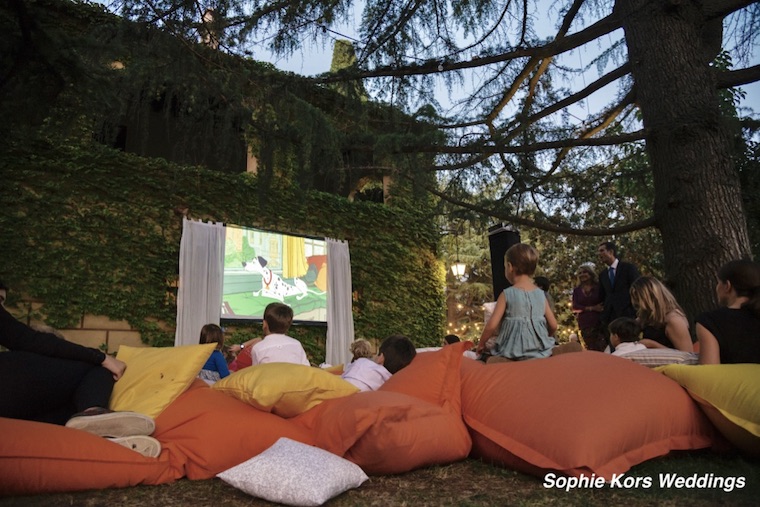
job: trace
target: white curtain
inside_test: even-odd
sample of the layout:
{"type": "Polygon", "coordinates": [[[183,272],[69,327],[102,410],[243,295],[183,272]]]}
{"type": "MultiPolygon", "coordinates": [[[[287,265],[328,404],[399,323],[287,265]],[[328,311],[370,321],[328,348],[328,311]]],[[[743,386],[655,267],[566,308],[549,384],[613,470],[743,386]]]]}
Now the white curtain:
{"type": "Polygon", "coordinates": [[[177,304],[177,321],[175,339],[175,346],[197,344],[202,326],[209,323],[219,324],[221,312],[225,235],[224,224],[189,220],[186,217],[183,221],[183,229],[180,247],[179,266],[179,282],[177,304]]]}
{"type": "Polygon", "coordinates": [[[349,250],[347,242],[326,238],[327,246],[328,281],[327,322],[326,349],[326,362],[332,365],[347,364],[352,358],[349,347],[354,338],[354,327],[352,309],[352,288],[349,250]]]}

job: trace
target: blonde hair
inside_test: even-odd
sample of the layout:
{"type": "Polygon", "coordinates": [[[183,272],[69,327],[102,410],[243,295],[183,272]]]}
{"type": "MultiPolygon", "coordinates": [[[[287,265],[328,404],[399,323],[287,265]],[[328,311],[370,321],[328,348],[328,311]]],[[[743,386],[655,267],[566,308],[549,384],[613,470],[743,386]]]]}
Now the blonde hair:
{"type": "Polygon", "coordinates": [[[670,312],[675,311],[685,316],[685,312],[675,299],[675,297],[667,287],[656,278],[648,276],[642,276],[635,280],[630,287],[631,304],[637,309],[637,316],[643,325],[654,325],[658,327],[664,326],[666,321],[666,317],[670,312]]]}
{"type": "Polygon", "coordinates": [[[539,255],[537,250],[529,244],[519,243],[510,247],[505,254],[505,261],[509,262],[513,267],[516,274],[532,276],[535,272],[537,266],[539,255]]]}
{"type": "Polygon", "coordinates": [[[360,358],[370,358],[374,355],[373,352],[373,348],[371,344],[368,340],[364,339],[357,339],[351,343],[350,347],[350,351],[353,355],[352,362],[360,358]]]}
{"type": "Polygon", "coordinates": [[[594,285],[598,284],[597,275],[593,268],[587,264],[583,264],[578,267],[576,274],[577,276],[582,271],[588,273],[590,277],[591,284],[594,285]]]}

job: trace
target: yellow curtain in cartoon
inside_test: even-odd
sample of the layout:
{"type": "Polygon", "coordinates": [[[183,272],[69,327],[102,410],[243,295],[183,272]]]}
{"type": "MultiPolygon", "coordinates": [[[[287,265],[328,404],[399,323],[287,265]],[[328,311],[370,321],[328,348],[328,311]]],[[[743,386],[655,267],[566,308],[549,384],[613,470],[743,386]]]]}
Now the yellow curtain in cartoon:
{"type": "Polygon", "coordinates": [[[307,273],[308,267],[305,255],[305,243],[303,237],[284,236],[283,255],[283,278],[289,278],[302,277],[307,273]]]}

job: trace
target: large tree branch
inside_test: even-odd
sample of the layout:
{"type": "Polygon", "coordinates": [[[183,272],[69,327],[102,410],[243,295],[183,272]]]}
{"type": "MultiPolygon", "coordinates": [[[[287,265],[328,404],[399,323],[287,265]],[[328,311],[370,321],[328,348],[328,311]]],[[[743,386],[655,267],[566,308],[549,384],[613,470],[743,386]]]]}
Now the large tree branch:
{"type": "Polygon", "coordinates": [[[451,204],[473,211],[482,215],[502,220],[514,224],[529,227],[560,234],[565,234],[581,236],[609,236],[615,234],[622,234],[644,229],[651,227],[656,225],[656,220],[653,216],[643,220],[620,226],[608,228],[579,228],[567,225],[560,225],[528,219],[511,214],[503,213],[487,209],[481,206],[456,199],[431,187],[425,187],[428,191],[451,204]]]}
{"type": "MultiPolygon", "coordinates": [[[[534,100],[536,88],[541,77],[545,73],[554,57],[548,57],[543,59],[529,81],[528,89],[523,107],[522,116],[527,116],[530,111],[534,100]]],[[[554,40],[559,41],[565,37],[572,23],[579,11],[581,7],[586,0],[575,0],[570,8],[565,15],[560,28],[554,40]]]]}
{"type": "Polygon", "coordinates": [[[538,142],[528,146],[506,146],[484,145],[454,146],[437,146],[433,145],[419,146],[408,146],[401,149],[401,153],[436,153],[459,154],[473,154],[486,153],[493,154],[516,153],[530,153],[543,150],[558,149],[569,147],[588,146],[605,146],[621,144],[645,139],[647,133],[645,129],[630,133],[596,138],[580,139],[567,139],[556,141],[538,142]]]}
{"type": "Polygon", "coordinates": [[[558,55],[581,46],[621,27],[621,19],[613,13],[581,31],[537,47],[520,48],[497,55],[480,57],[465,61],[452,61],[429,60],[424,63],[405,66],[386,66],[363,72],[353,72],[346,70],[317,77],[313,80],[318,83],[327,83],[347,81],[375,77],[392,77],[431,74],[479,67],[526,57],[544,58],[558,55]]]}
{"type": "Polygon", "coordinates": [[[739,122],[742,128],[746,128],[754,131],[756,130],[760,130],[760,120],[756,120],[752,118],[742,118],[739,122]]]}
{"type": "Polygon", "coordinates": [[[703,0],[703,11],[708,19],[723,18],[732,13],[754,4],[757,0],[703,0]]]}
{"type": "Polygon", "coordinates": [[[541,119],[586,98],[593,93],[626,75],[630,72],[630,65],[627,61],[626,63],[598,79],[581,90],[565,98],[525,119],[523,123],[532,124],[541,119]]]}
{"type": "Polygon", "coordinates": [[[760,64],[747,68],[730,71],[723,71],[717,74],[717,83],[719,88],[727,88],[739,86],[755,82],[760,80],[760,64]]]}
{"type": "MultiPolygon", "coordinates": [[[[522,72],[515,79],[509,89],[504,95],[498,105],[490,112],[485,121],[492,137],[497,138],[499,133],[497,128],[493,124],[496,118],[511,100],[528,75],[533,72],[532,76],[528,82],[528,88],[522,111],[522,116],[527,116],[533,103],[536,88],[541,77],[547,70],[554,57],[554,55],[541,58],[533,57],[526,63],[522,72]]],[[[585,0],[575,0],[565,15],[560,28],[554,40],[555,44],[561,42],[565,37],[569,29],[585,0]]],[[[509,142],[532,125],[531,121],[524,121],[508,135],[505,141],[509,142]]],[[[512,176],[515,181],[520,180],[510,169],[509,161],[505,159],[504,154],[500,154],[501,161],[505,168],[512,176]]],[[[550,172],[556,170],[557,165],[550,172]]],[[[565,148],[566,153],[570,148],[565,148]]]]}
{"type": "MultiPolygon", "coordinates": [[[[590,138],[608,127],[625,109],[629,105],[634,102],[635,93],[632,89],[621,102],[607,111],[599,123],[583,132],[580,137],[582,139],[590,138]]],[[[543,178],[539,181],[538,185],[543,184],[559,167],[562,162],[570,151],[571,147],[566,147],[561,149],[555,158],[555,160],[550,169],[543,178]]]]}
{"type": "Polygon", "coordinates": [[[487,154],[479,153],[472,157],[469,157],[463,161],[455,164],[439,165],[431,166],[425,170],[436,172],[441,171],[449,171],[470,168],[475,165],[483,162],[492,156],[494,154],[487,154]]]}
{"type": "MultiPolygon", "coordinates": [[[[606,74],[588,85],[583,89],[551,105],[521,121],[521,125],[531,125],[539,120],[586,98],[600,89],[628,74],[630,71],[630,62],[626,63],[614,70],[606,74]]],[[[483,124],[486,120],[476,120],[476,121],[454,124],[438,125],[439,128],[451,129],[476,126],[483,124]]],[[[508,128],[516,124],[518,120],[514,120],[508,128]]],[[[520,129],[525,127],[515,127],[520,129]]]]}

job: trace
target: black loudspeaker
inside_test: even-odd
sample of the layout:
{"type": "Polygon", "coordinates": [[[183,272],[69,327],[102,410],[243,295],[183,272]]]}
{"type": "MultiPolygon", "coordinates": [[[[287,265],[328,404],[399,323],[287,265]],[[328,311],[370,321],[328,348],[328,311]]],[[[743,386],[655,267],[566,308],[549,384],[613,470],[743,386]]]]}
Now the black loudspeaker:
{"type": "Polygon", "coordinates": [[[507,250],[514,245],[520,243],[520,236],[518,231],[502,224],[498,224],[488,229],[489,246],[491,258],[492,274],[494,297],[494,302],[503,291],[511,285],[506,278],[504,256],[507,250]]]}

